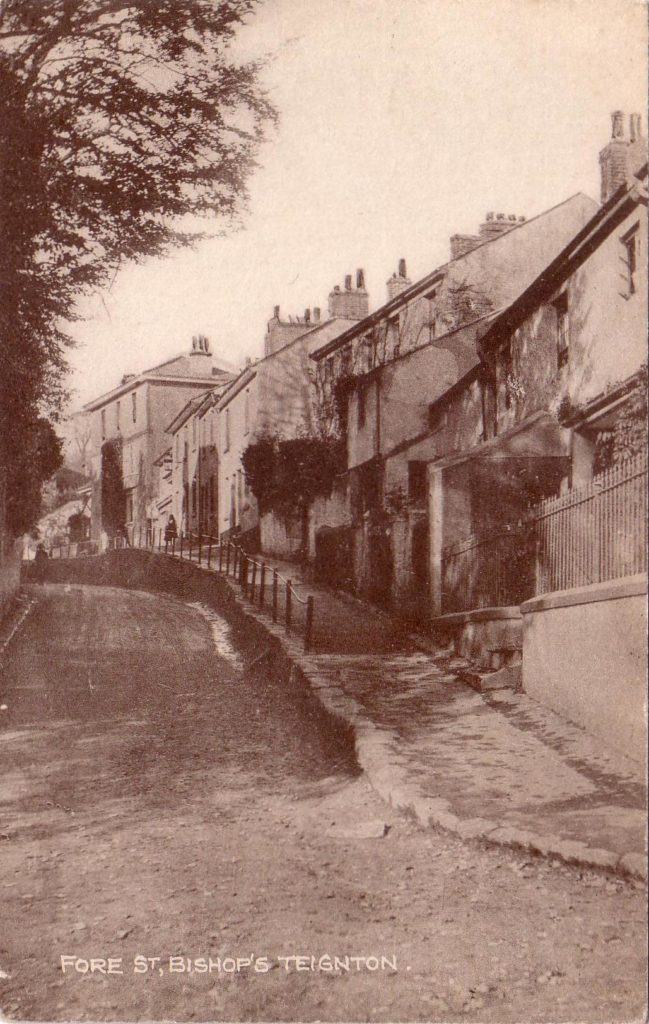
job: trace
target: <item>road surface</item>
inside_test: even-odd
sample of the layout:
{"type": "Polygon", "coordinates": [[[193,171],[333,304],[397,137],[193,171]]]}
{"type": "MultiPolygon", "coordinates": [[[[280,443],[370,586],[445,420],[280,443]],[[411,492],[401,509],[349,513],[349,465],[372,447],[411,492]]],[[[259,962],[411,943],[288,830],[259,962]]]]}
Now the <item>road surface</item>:
{"type": "Polygon", "coordinates": [[[5,655],[0,680],[0,756],[2,760],[0,1007],[8,1019],[81,1020],[617,1021],[641,1018],[644,1001],[644,891],[636,885],[417,829],[385,807],[359,774],[348,746],[331,728],[314,699],[276,679],[259,679],[241,670],[256,654],[218,618],[170,597],[117,589],[50,585],[36,590],[39,602],[5,655]]]}

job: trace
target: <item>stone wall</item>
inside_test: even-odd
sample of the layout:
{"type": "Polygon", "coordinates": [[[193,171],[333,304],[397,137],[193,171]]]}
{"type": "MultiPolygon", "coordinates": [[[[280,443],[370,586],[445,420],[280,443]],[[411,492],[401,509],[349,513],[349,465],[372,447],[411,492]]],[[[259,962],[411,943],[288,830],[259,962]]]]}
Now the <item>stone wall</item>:
{"type": "Polygon", "coordinates": [[[647,577],[643,575],[545,595],[528,601],[521,606],[523,617],[523,688],[530,695],[637,761],[644,763],[647,742],[646,693],[647,623],[646,608],[647,577]]]}

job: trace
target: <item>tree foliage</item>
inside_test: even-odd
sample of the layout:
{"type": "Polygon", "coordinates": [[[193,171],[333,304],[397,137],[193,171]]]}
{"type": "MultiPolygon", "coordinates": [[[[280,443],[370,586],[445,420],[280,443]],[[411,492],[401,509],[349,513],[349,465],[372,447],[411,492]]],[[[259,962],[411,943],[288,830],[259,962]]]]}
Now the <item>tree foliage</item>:
{"type": "Polygon", "coordinates": [[[638,372],[627,400],[622,404],[611,430],[600,432],[597,439],[595,457],[595,472],[603,471],[611,466],[641,453],[646,448],[647,442],[648,406],[648,370],[645,362],[638,372]]]}
{"type": "Polygon", "coordinates": [[[275,435],[266,435],[249,445],[242,454],[242,462],[247,481],[258,503],[261,513],[272,511],[286,518],[302,514],[316,497],[329,495],[336,476],[345,469],[345,441],[337,438],[306,436],[283,440],[275,435]]]}
{"type": "Polygon", "coordinates": [[[37,418],[23,433],[20,446],[15,453],[5,472],[6,489],[5,508],[5,526],[10,536],[17,536],[26,532],[34,526],[40,514],[41,508],[41,489],[43,480],[49,479],[63,464],[62,444],[49,421],[44,418],[37,418]]]}
{"type": "Polygon", "coordinates": [[[258,0],[1,0],[0,5],[0,329],[3,351],[3,372],[0,387],[0,467],[6,471],[26,427],[44,413],[57,417],[64,400],[65,351],[70,342],[63,323],[74,319],[78,295],[106,284],[123,261],[164,255],[201,237],[199,217],[223,226],[233,223],[241,210],[259,142],[274,113],[259,84],[259,64],[236,61],[232,47],[237,30],[252,14],[258,0]]]}

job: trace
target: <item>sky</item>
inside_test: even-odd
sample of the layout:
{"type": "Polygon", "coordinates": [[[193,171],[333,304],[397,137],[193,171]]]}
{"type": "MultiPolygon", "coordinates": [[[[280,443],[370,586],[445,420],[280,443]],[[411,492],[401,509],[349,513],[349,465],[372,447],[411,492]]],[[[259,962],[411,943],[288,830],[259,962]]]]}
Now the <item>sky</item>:
{"type": "Polygon", "coordinates": [[[284,317],[318,305],[325,311],[330,288],[362,266],[373,309],[386,301],[385,283],[403,256],[414,281],[449,259],[449,235],[475,232],[488,210],[531,217],[581,191],[599,200],[599,151],[609,140],[611,111],[641,112],[646,133],[646,5],[632,0],[321,0],[267,0],[238,41],[243,55],[270,57],[263,79],[281,120],[264,145],[250,187],[250,202],[241,231],[205,241],[195,250],[121,269],[111,288],[83,302],[84,319],[73,326],[77,346],[70,354],[71,411],[117,384],[124,373],[136,373],[189,349],[194,333],[207,334],[215,354],[237,365],[262,354],[266,323],[278,303],[284,317]]]}

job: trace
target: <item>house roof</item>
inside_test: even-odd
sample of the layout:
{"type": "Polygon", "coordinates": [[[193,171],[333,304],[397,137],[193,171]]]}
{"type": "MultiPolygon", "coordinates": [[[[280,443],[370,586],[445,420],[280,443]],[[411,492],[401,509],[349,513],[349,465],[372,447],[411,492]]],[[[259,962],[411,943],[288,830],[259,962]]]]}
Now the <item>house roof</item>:
{"type": "Polygon", "coordinates": [[[115,388],[101,395],[84,405],[82,411],[87,412],[94,411],[124,395],[143,383],[148,382],[156,384],[195,385],[207,387],[212,384],[216,385],[231,377],[231,371],[225,369],[223,364],[211,367],[210,373],[204,375],[185,372],[172,372],[174,364],[179,369],[191,369],[191,356],[188,352],[174,357],[154,367],[137,374],[129,375],[115,388]]]}
{"type": "Polygon", "coordinates": [[[635,176],[639,179],[630,186],[623,185],[571,240],[558,255],[537,277],[521,295],[498,315],[480,340],[479,345],[483,352],[502,338],[503,332],[509,333],[517,328],[532,311],[558,288],[563,281],[589,258],[598,247],[638,205],[647,205],[647,190],[641,183],[642,178],[647,178],[647,164],[635,176]]]}
{"type": "Polygon", "coordinates": [[[255,378],[257,363],[244,368],[224,392],[221,397],[218,403],[218,410],[220,411],[225,408],[236,395],[249,383],[255,378]]]}
{"type": "Polygon", "coordinates": [[[466,253],[441,265],[382,306],[333,340],[313,352],[311,357],[318,362],[366,331],[375,324],[390,317],[415,298],[425,293],[436,284],[441,282],[452,268],[470,268],[476,261],[476,254],[483,254],[487,251],[492,252],[511,246],[513,236],[520,237],[530,234],[530,245],[534,246],[534,237],[543,229],[543,221],[548,218],[556,219],[559,215],[587,204],[594,210],[598,205],[582,193],[576,194],[536,216],[514,226],[510,230],[483,242],[466,253]]]}

